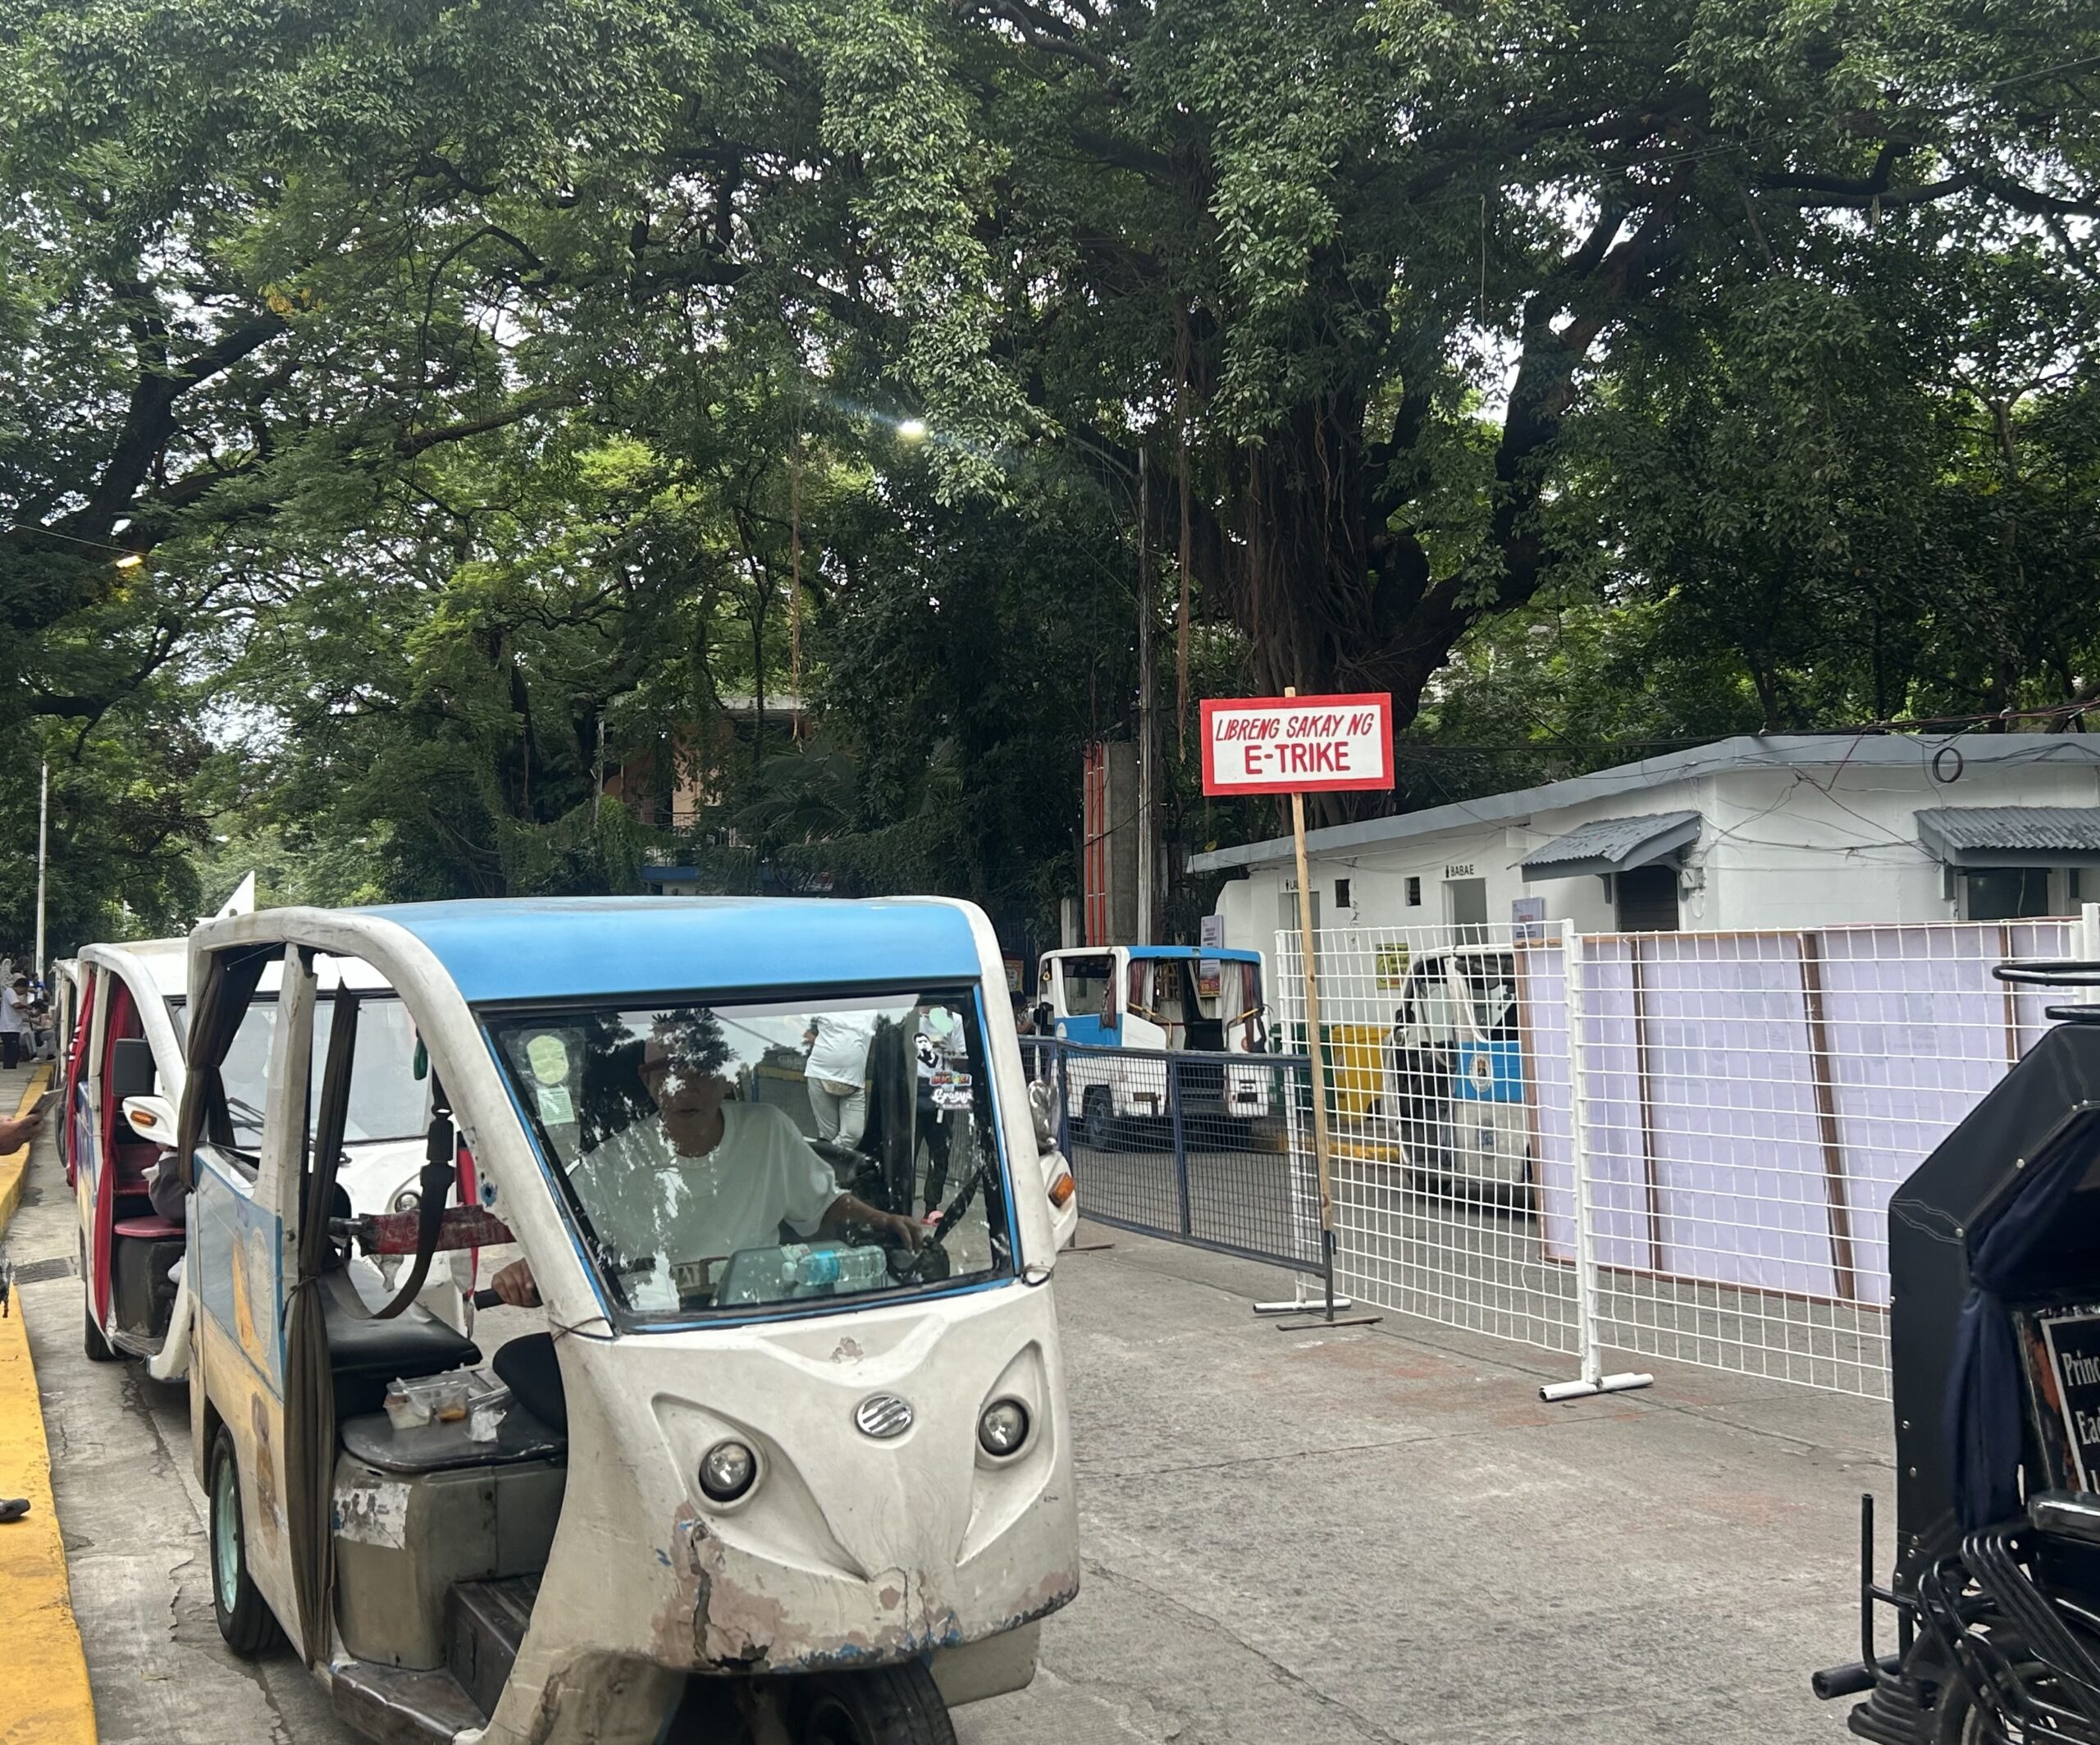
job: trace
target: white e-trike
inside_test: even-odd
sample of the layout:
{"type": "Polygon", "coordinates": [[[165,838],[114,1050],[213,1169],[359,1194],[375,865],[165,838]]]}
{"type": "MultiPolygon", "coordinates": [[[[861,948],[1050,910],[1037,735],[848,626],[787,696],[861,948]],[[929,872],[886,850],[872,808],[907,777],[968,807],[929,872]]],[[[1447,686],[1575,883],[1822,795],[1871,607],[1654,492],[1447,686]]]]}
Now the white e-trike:
{"type": "Polygon", "coordinates": [[[188,1062],[176,1157],[187,1166],[192,1411],[220,1630],[240,1653],[290,1638],[356,1730],[386,1742],[591,1742],[616,1745],[947,1745],[950,1706],[1020,1688],[1033,1678],[1040,1622],[1077,1591],[1076,1512],[1051,1273],[1077,1217],[1071,1176],[1028,1096],[995,936],[976,909],[943,901],[786,902],[671,898],[436,903],[344,912],[287,908],[203,924],[192,937],[188,1062]],[[427,1115],[420,1194],[411,1209],[356,1215],[336,1182],[352,1086],[381,1068],[414,1078],[427,1115]],[[260,1137],[230,1119],[220,1068],[267,974],[277,998],[260,1137]],[[417,1302],[439,1256],[479,1249],[511,1308],[480,1318],[475,1343],[417,1302]],[[363,1057],[359,1012],[366,980],[385,985],[414,1026],[413,1057],[363,1057]],[[861,1071],[854,1121],[838,1126],[840,1079],[861,1071]],[[940,1071],[924,1085],[922,1034],[940,1036],[940,1071]],[[824,1085],[803,1071],[821,1038],[824,1085]]]}

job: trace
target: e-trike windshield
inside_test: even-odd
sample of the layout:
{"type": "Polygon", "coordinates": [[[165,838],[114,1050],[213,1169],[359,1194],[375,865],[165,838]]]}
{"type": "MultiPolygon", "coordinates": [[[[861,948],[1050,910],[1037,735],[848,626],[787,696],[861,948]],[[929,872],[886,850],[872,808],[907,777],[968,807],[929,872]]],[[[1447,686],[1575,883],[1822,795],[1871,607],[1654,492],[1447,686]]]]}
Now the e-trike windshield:
{"type": "Polygon", "coordinates": [[[993,1094],[975,1001],[966,988],[847,996],[809,994],[774,1000],[634,1002],[491,1016],[487,1026],[495,1052],[560,1185],[606,1293],[627,1320],[643,1325],[872,1299],[995,1278],[1012,1272],[1013,1241],[993,1094]]]}
{"type": "MultiPolygon", "coordinates": [[[[345,1136],[346,1144],[358,1144],[420,1137],[428,1126],[423,1085],[412,1067],[418,1039],[407,1007],[391,993],[368,992],[363,996],[345,1136]]],[[[278,1003],[274,994],[260,994],[248,1007],[220,1071],[236,1150],[253,1155],[260,1149],[278,1003]]],[[[334,1018],[333,1003],[324,996],[314,1012],[313,1046],[316,1060],[325,1060],[334,1018]]],[[[170,1003],[177,1037],[186,1043],[188,1004],[170,1003]]],[[[318,1099],[318,1075],[308,1086],[309,1105],[318,1099]]]]}

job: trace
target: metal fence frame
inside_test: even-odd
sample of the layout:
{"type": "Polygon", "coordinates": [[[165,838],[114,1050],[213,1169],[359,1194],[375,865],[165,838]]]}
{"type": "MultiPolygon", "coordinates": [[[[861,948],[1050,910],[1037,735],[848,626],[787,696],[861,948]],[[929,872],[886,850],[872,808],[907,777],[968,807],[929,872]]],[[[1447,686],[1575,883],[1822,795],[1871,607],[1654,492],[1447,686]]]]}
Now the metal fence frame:
{"type": "Polygon", "coordinates": [[[1310,1100],[1306,1056],[1126,1049],[1078,1044],[1053,1038],[1022,1037],[1024,1063],[1032,1082],[1048,1076],[1054,1085],[1057,1140],[1079,1182],[1080,1209],[1089,1221],[1307,1272],[1319,1270],[1317,1208],[1308,1241],[1303,1182],[1287,1135],[1310,1100]],[[1258,1114],[1206,1113],[1213,1085],[1232,1087],[1252,1076],[1269,1081],[1258,1114]],[[1089,1092],[1098,1106],[1102,1093],[1125,1109],[1135,1101],[1138,1112],[1109,1115],[1114,1128],[1103,1144],[1087,1131],[1089,1092]]]}

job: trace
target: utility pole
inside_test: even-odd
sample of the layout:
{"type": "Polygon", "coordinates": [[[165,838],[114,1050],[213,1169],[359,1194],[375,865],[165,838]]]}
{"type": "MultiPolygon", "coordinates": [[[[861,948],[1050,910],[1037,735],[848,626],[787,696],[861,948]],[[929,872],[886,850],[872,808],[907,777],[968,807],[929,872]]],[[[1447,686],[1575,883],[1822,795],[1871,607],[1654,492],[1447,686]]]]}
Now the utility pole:
{"type": "Polygon", "coordinates": [[[594,765],[594,789],[592,806],[592,821],[595,833],[600,821],[602,800],[605,745],[605,712],[609,702],[600,704],[597,715],[594,765]]]}
{"type": "Polygon", "coordinates": [[[1157,943],[1158,852],[1157,846],[1157,672],[1153,631],[1154,605],[1149,548],[1149,481],[1148,450],[1141,445],[1139,455],[1138,573],[1136,594],[1139,674],[1137,910],[1138,942],[1157,943]]]}
{"type": "Polygon", "coordinates": [[[45,960],[48,807],[48,765],[47,758],[41,765],[37,889],[33,972],[39,983],[42,980],[45,960]]]}

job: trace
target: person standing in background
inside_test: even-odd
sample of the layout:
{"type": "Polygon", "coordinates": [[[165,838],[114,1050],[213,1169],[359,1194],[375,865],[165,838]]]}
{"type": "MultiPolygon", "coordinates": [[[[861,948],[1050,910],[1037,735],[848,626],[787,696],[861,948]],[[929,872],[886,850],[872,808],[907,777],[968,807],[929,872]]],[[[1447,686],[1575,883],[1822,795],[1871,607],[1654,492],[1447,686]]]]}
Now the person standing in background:
{"type": "Polygon", "coordinates": [[[878,1012],[834,1012],[812,1017],[803,1038],[807,1053],[804,1077],[820,1137],[857,1148],[865,1131],[867,1117],[866,1064],[878,1012]]]}
{"type": "Polygon", "coordinates": [[[27,975],[16,974],[0,994],[0,1064],[8,1070],[17,1068],[33,1041],[34,1030],[30,1015],[33,1001],[27,975]]]}
{"type": "Polygon", "coordinates": [[[39,1062],[56,1060],[56,1038],[50,990],[48,984],[39,979],[32,984],[33,1009],[30,1018],[34,1059],[39,1062]]]}
{"type": "Polygon", "coordinates": [[[956,1014],[944,1007],[922,1007],[916,1042],[916,1127],[928,1150],[928,1169],[924,1186],[924,1223],[938,1223],[951,1159],[947,1110],[936,1094],[936,1075],[944,1077],[951,1071],[952,1054],[961,1046],[961,1026],[956,1014]]]}

